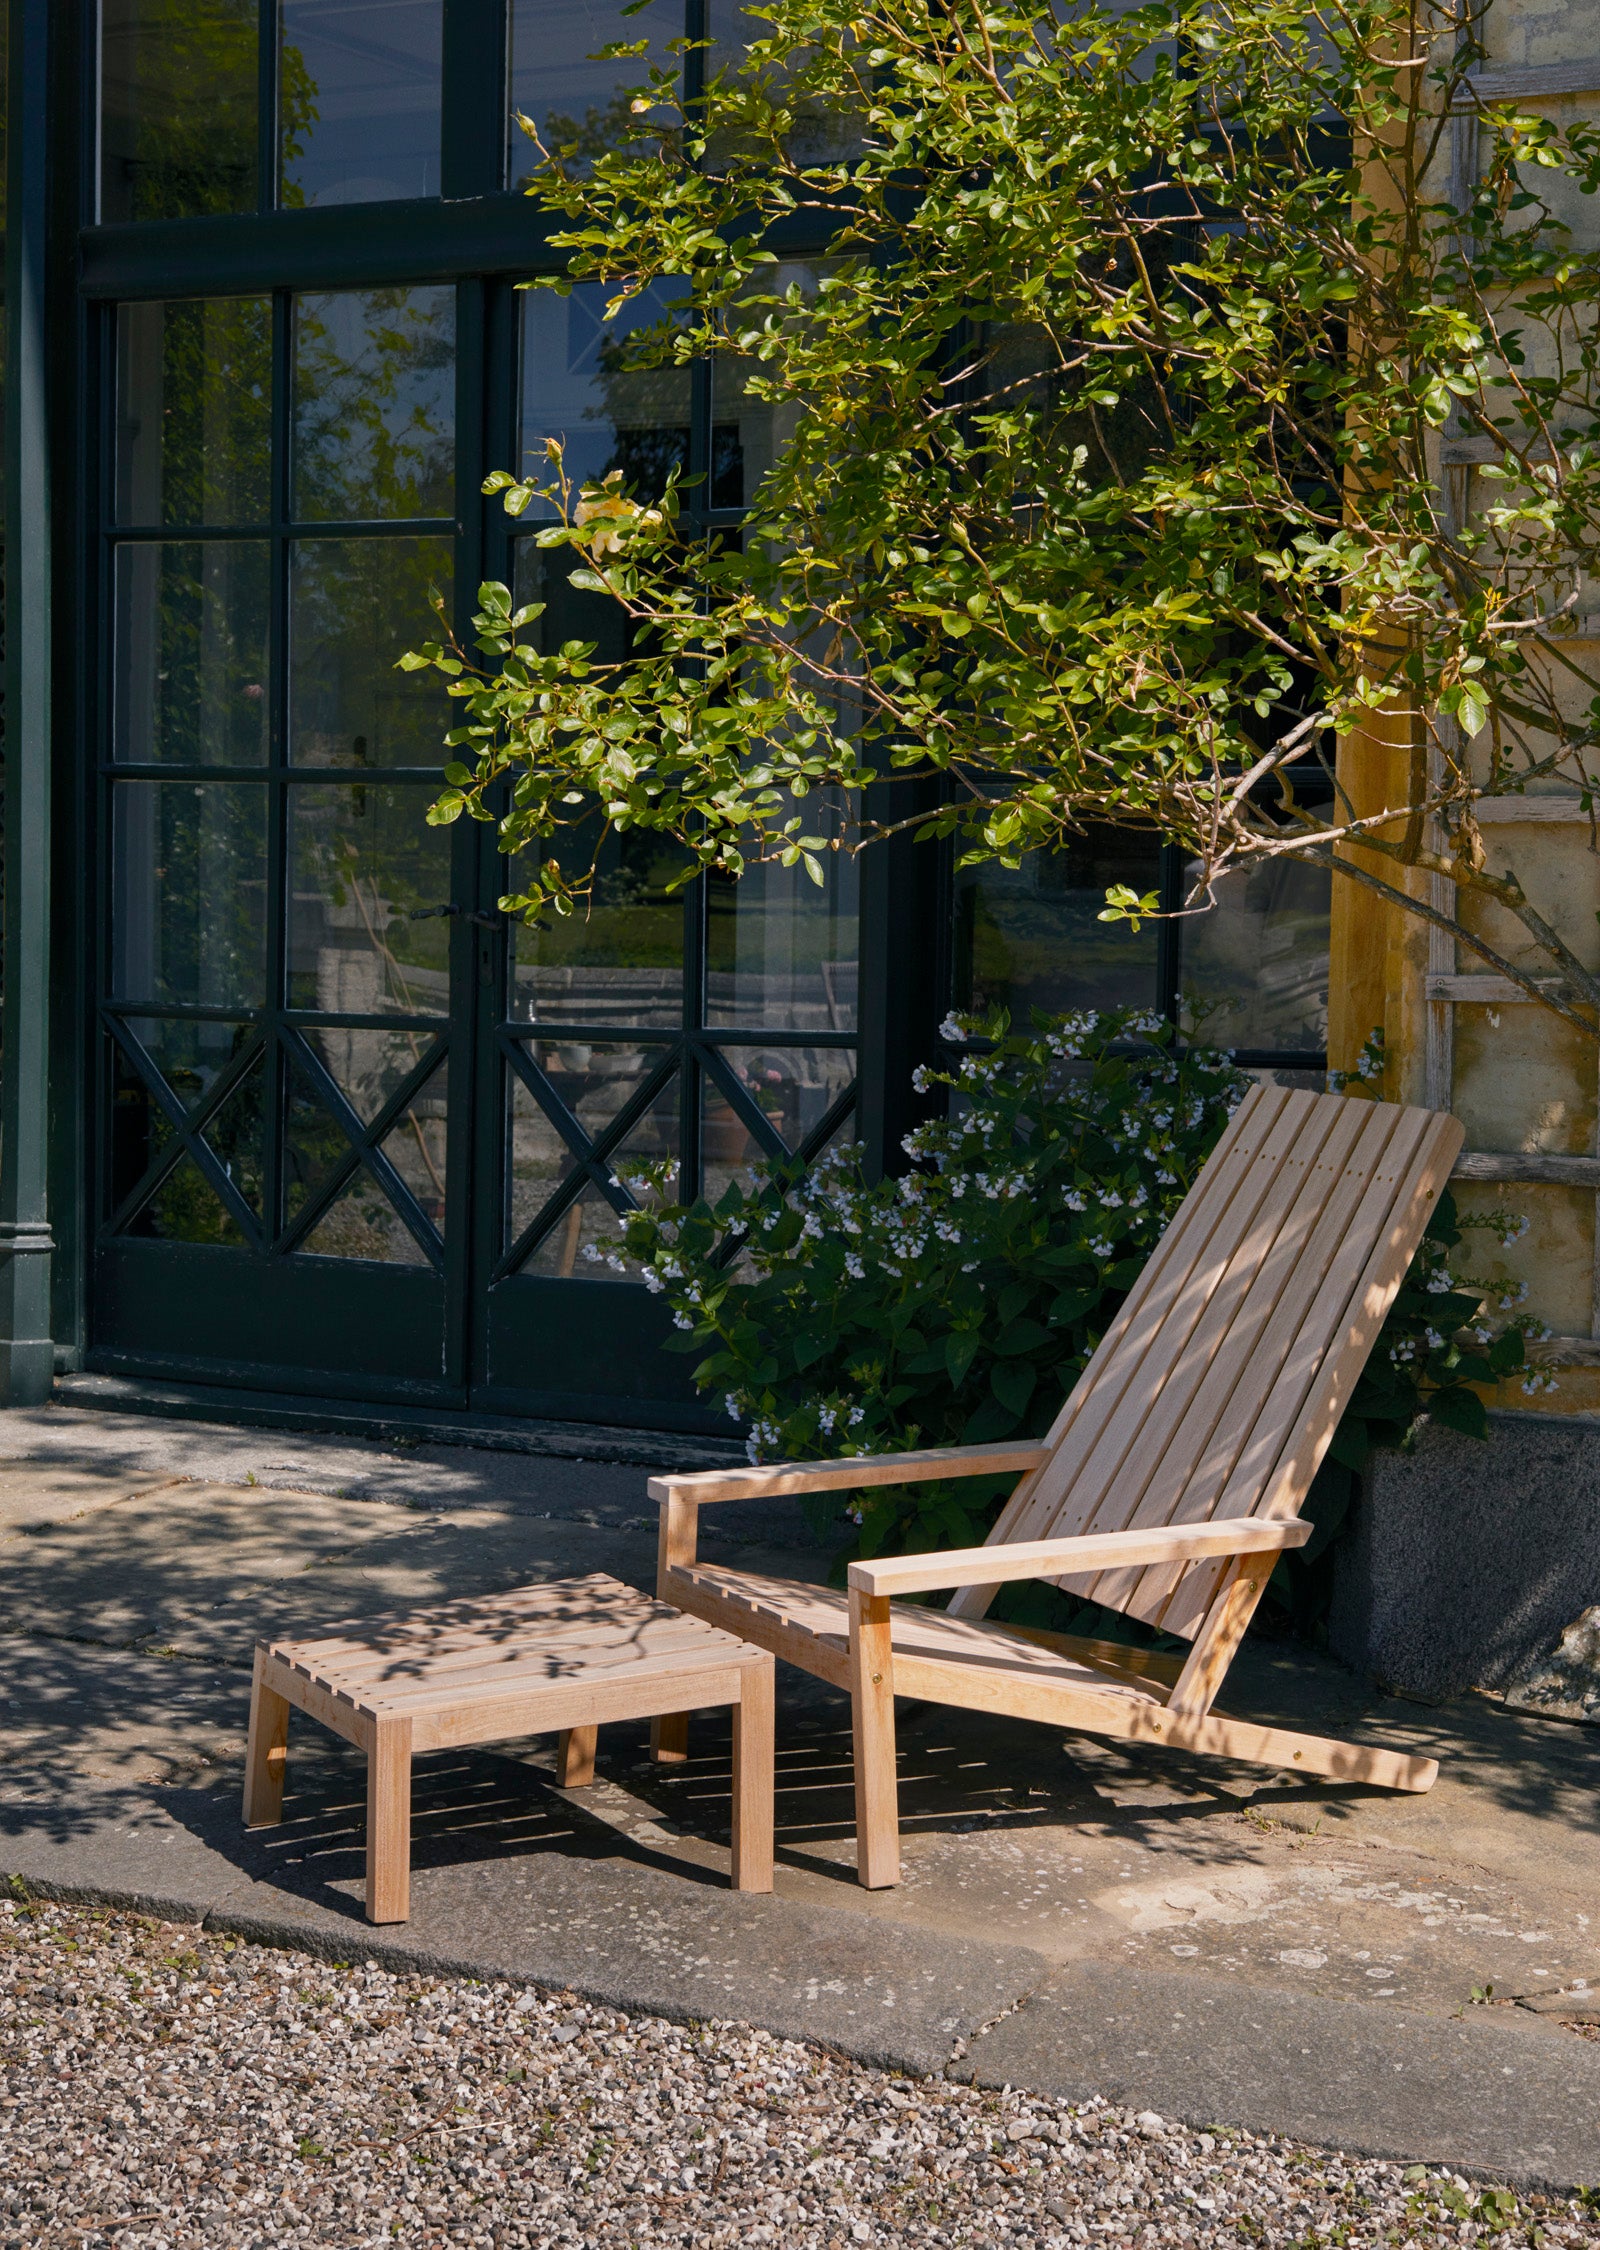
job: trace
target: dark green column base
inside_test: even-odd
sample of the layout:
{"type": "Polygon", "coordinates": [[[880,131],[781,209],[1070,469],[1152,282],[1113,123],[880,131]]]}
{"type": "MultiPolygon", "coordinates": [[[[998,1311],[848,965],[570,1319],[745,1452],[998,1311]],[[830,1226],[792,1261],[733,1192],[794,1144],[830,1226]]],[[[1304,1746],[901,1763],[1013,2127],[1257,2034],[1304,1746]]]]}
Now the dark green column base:
{"type": "Polygon", "coordinates": [[[48,1402],[54,1385],[55,1347],[50,1339],[37,1340],[0,1340],[0,1408],[32,1406],[48,1402]]]}

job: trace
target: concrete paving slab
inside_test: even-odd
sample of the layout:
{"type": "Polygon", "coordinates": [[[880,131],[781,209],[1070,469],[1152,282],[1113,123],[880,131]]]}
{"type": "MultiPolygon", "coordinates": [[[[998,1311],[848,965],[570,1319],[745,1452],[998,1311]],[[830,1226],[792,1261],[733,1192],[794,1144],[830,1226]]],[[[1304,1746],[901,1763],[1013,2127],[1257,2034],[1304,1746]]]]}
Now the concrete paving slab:
{"type": "Polygon", "coordinates": [[[361,1914],[362,1804],[354,1789],[294,1808],[282,1830],[241,1833],[236,1792],[77,1788],[52,1794],[45,1776],[17,1776],[0,1789],[0,1873],[42,1894],[120,1905],[345,1960],[363,1957],[481,1977],[507,1977],[681,2020],[727,2018],[828,2045],[876,2065],[926,2074],[939,2071],[955,2047],[1041,1982],[1047,1966],[1034,1952],[969,1936],[952,1943],[837,1909],[730,1893],[725,1873],[660,1869],[529,1772],[506,1774],[506,1760],[449,1758],[419,1771],[412,1917],[402,1929],[374,1929],[361,1914]],[[462,1811],[497,1831],[485,1857],[463,1856],[459,1842],[462,1811]]]}
{"type": "Polygon", "coordinates": [[[11,1771],[25,1769],[104,1782],[150,1783],[195,1779],[216,1768],[232,1768],[241,1758],[248,1718],[250,1674],[242,1668],[132,1654],[73,1642],[0,1633],[0,1786],[11,1771]]]}
{"type": "MultiPolygon", "coordinates": [[[[655,1533],[639,1467],[435,1450],[436,1458],[286,1435],[47,1412],[0,1415],[0,1503],[9,1480],[23,1526],[0,1544],[0,1872],[191,1914],[249,1912],[259,1929],[318,1947],[424,1946],[461,1967],[510,1931],[521,1974],[676,2013],[727,2014],[834,2040],[852,2050],[903,2010],[892,2059],[922,2069],[944,2021],[908,1966],[885,2009],[872,1962],[961,1962],[960,2038],[1052,1976],[1107,1969],[1133,1989],[1229,1990],[1281,2011],[1353,2008],[1374,2040],[1392,2019],[1444,2036],[1478,1986],[1530,1997],[1600,1975],[1595,1737],[1473,1696],[1439,1709],[1377,1696],[1326,1659],[1298,1647],[1248,1645],[1228,1685],[1234,1710],[1289,1725],[1433,1752],[1444,1771],[1429,1797],[1399,1799],[1149,1750],[1134,1752],[978,1714],[902,1706],[899,1752],[906,1881],[893,1893],[856,1886],[848,1703],[835,1691],[780,1666],[777,1899],[731,1903],[725,1890],[730,1749],[726,1713],[696,1719],[684,1768],[650,1766],[641,1729],[605,1729],[594,1787],[557,1792],[546,1741],[417,1767],[414,1924],[380,1940],[359,1917],[365,1791],[359,1761],[309,1723],[291,1738],[291,1818],[269,1836],[244,1839],[236,1821],[250,1650],[260,1631],[308,1634],[343,1616],[595,1568],[650,1586],[655,1533]],[[738,1934],[752,1905],[776,1937],[770,1963],[738,1934]],[[721,1935],[709,1951],[693,1934],[708,1911],[721,1935]]],[[[821,1577],[827,1558],[786,1510],[708,1510],[703,1551],[785,1576],[821,1577]]],[[[1260,2091],[1241,2066],[1234,2076],[1246,2108],[1260,2091]]]]}
{"type": "MultiPolygon", "coordinates": [[[[90,1640],[117,1647],[154,1647],[221,1662],[247,1663],[256,1638],[266,1634],[306,1637],[339,1620],[455,1596],[469,1597],[552,1577],[607,1571],[643,1588],[654,1587],[655,1532],[474,1508],[417,1510],[381,1501],[357,1502],[282,1490],[269,1493],[207,1483],[173,1483],[67,1521],[46,1523],[29,1538],[0,1543],[0,1628],[90,1640]]],[[[756,1567],[814,1570],[817,1555],[741,1547],[756,1567]]]]}
{"type": "Polygon", "coordinates": [[[1349,2003],[1252,1989],[1236,1982],[1159,1974],[1085,1962],[1063,1971],[975,2041],[952,2071],[987,2086],[1012,2085],[1075,2101],[1098,2094],[1191,2126],[1268,2130],[1364,2155],[1437,2162],[1530,2188],[1563,2191],[1600,2180],[1600,2047],[1521,2016],[1474,2010],[1458,2019],[1427,2019],[1349,2003]]]}

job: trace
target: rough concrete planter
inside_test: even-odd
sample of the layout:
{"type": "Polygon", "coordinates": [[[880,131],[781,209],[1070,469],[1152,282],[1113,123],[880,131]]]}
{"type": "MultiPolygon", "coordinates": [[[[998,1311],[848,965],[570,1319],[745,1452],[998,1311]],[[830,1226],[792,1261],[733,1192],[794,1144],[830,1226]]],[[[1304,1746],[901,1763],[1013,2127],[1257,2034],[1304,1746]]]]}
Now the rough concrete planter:
{"type": "Polygon", "coordinates": [[[1553,1648],[1580,1613],[1600,1599],[1600,1423],[1544,1415],[1496,1413],[1487,1445],[1430,1426],[1412,1454],[1379,1453],[1337,1552],[1329,1642],[1339,1657],[1386,1686],[1428,1698],[1444,1698],[1472,1687],[1502,1688],[1521,1667],[1553,1648]]]}

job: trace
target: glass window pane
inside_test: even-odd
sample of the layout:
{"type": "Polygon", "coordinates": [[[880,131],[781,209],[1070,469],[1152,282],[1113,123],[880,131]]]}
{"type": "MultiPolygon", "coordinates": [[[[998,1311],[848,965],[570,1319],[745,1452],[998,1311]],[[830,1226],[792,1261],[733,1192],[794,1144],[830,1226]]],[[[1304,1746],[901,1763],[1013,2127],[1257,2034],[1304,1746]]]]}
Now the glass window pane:
{"type": "Polygon", "coordinates": [[[290,819],[289,1006],[329,1013],[443,1015],[448,1010],[450,917],[432,912],[450,901],[450,830],[426,825],[427,789],[356,783],[302,783],[293,790],[290,819]]]}
{"type": "Polygon", "coordinates": [[[617,366],[617,347],[627,334],[663,319],[673,286],[654,284],[608,323],[604,318],[609,288],[585,282],[564,298],[542,289],[525,294],[521,454],[524,473],[547,472],[546,439],[557,438],[564,444],[566,473],[574,485],[599,481],[613,469],[621,469],[629,489],[650,497],[660,492],[673,465],[688,469],[692,380],[687,367],[628,371],[617,366]]]}
{"type": "Polygon", "coordinates": [[[455,292],[449,285],[301,295],[295,302],[294,340],[292,513],[301,520],[375,520],[454,516],[455,292]]]}
{"type": "Polygon", "coordinates": [[[291,549],[289,744],[291,757],[300,764],[439,768],[444,761],[443,738],[455,715],[437,674],[400,672],[395,663],[402,650],[438,633],[428,600],[436,586],[449,606],[452,580],[453,542],[441,536],[391,539],[299,541],[291,549]]]}
{"type": "Polygon", "coordinates": [[[265,296],[127,304],[118,309],[117,515],[120,523],[145,527],[175,524],[223,528],[265,522],[270,514],[271,407],[271,305],[265,296]]]}
{"type": "MultiPolygon", "coordinates": [[[[711,368],[711,453],[709,483],[709,502],[715,508],[748,508],[777,451],[790,439],[799,414],[794,402],[777,403],[749,392],[748,384],[762,373],[760,361],[725,351],[713,356],[711,368]]],[[[830,267],[827,261],[808,259],[777,262],[759,282],[761,294],[785,299],[791,289],[798,289],[804,302],[812,303],[830,267]]]]}
{"type": "Polygon", "coordinates": [[[285,208],[437,196],[440,191],[440,102],[443,44],[442,0],[282,0],[280,23],[280,199],[285,208]]]}
{"type": "MultiPolygon", "coordinates": [[[[255,1035],[251,1025],[224,1022],[136,1018],[128,1026],[190,1113],[255,1035]]],[[[119,1041],[113,1041],[110,1205],[115,1210],[170,1148],[176,1135],[165,1109],[119,1041]]],[[[259,1214],[262,1200],[263,1067],[259,1053],[206,1125],[205,1137],[223,1169],[249,1205],[259,1214]]],[[[195,1240],[232,1239],[220,1229],[225,1216],[222,1204],[197,1167],[186,1163],[130,1223],[132,1233],[195,1240]]]]}
{"type": "MultiPolygon", "coordinates": [[[[799,1151],[855,1077],[856,1060],[853,1050],[833,1047],[761,1049],[741,1046],[722,1049],[722,1060],[789,1151],[799,1151]]],[[[702,1080],[702,1147],[705,1191],[714,1203],[729,1179],[749,1165],[765,1160],[765,1150],[709,1070],[702,1080]]]]}
{"type": "Polygon", "coordinates": [[[1032,1007],[1055,1013],[1086,1009],[1156,1006],[1157,930],[1148,922],[1136,933],[1125,923],[1100,923],[1107,887],[1124,882],[1142,895],[1159,887],[1161,850],[1156,836],[1096,827],[1065,852],[1030,854],[1014,872],[992,864],[964,870],[956,879],[956,1004],[982,1014],[1002,1006],[1024,1027],[1032,1007]]]}
{"type": "MultiPolygon", "coordinates": [[[[843,853],[825,857],[826,881],[818,888],[802,868],[754,867],[737,880],[713,875],[708,881],[707,1022],[712,1025],[850,1033],[856,1028],[859,888],[857,862],[843,853]]],[[[823,800],[813,795],[802,808],[819,821],[814,833],[827,833],[823,800]]]]}
{"type": "Polygon", "coordinates": [[[255,1007],[265,999],[263,951],[265,920],[265,786],[250,783],[125,781],[113,790],[113,991],[134,1000],[220,1007],[255,1007]]]}
{"type": "MultiPolygon", "coordinates": [[[[683,1021],[682,965],[685,907],[684,893],[665,887],[684,859],[672,842],[637,831],[609,832],[601,844],[594,902],[567,917],[546,913],[533,923],[511,923],[511,1020],[675,1027],[683,1021]]],[[[571,869],[588,866],[594,852],[591,834],[542,849],[537,857],[558,857],[571,869]]],[[[504,875],[506,891],[513,896],[522,885],[517,863],[511,862],[504,875]]]]}
{"type": "Polygon", "coordinates": [[[1215,885],[1215,906],[1180,922],[1182,1017],[1184,1030],[1214,1045],[1251,1050],[1322,1050],[1327,1036],[1331,875],[1327,870],[1283,860],[1229,874],[1215,885]]]}
{"type": "Polygon", "coordinates": [[[265,541],[158,543],[119,547],[116,554],[115,756],[130,763],[258,765],[268,758],[267,663],[270,549],[265,541]]]}
{"type": "Polygon", "coordinates": [[[101,0],[101,217],[108,222],[247,212],[256,209],[259,75],[258,0],[101,0]]]}
{"type": "Polygon", "coordinates": [[[682,32],[682,7],[660,4],[628,17],[617,0],[512,0],[509,87],[511,116],[509,179],[522,185],[543,163],[539,147],[516,120],[525,114],[536,127],[545,152],[565,152],[565,163],[581,167],[618,145],[632,122],[626,90],[648,83],[651,66],[669,64],[666,41],[682,32]],[[621,41],[634,42],[651,38],[651,52],[644,57],[607,61],[593,59],[604,45],[621,41]]]}
{"type": "MultiPolygon", "coordinates": [[[[660,1066],[667,1049],[645,1046],[540,1041],[526,1051],[592,1141],[597,1140],[660,1066]]],[[[507,1243],[515,1243],[546,1208],[556,1190],[580,1169],[576,1155],[519,1076],[509,1070],[507,1243]]],[[[563,1278],[617,1279],[617,1269],[585,1254],[597,1236],[615,1239],[621,1226],[618,1214],[590,1177],[588,1186],[547,1231],[520,1270],[563,1278]]],[[[607,1158],[611,1171],[629,1183],[639,1200],[648,1200],[637,1174],[641,1166],[677,1157],[679,1141],[679,1079],[674,1072],[607,1158]]]]}

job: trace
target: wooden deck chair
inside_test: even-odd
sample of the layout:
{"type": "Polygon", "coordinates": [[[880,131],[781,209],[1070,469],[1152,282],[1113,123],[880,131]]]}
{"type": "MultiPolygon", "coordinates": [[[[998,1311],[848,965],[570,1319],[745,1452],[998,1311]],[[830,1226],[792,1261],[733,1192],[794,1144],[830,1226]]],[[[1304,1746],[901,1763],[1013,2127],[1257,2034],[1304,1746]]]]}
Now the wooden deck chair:
{"type": "MultiPolygon", "coordinates": [[[[1464,1139],[1456,1119],[1420,1109],[1258,1086],[1246,1095],[1044,1440],[652,1478],[648,1490],[660,1504],[659,1596],[852,1693],[859,1880],[873,1888],[899,1881],[894,1695],[1036,1719],[1072,1731],[1158,1744],[1347,1781],[1421,1792],[1437,1777],[1435,1760],[1301,1735],[1213,1714],[1213,1702],[1281,1550],[1303,1544],[1312,1528],[1296,1516],[1464,1139]],[[697,1562],[697,1509],[707,1502],[1015,1470],[1021,1477],[984,1547],[850,1565],[847,1594],[697,1562]],[[1003,1581],[1043,1578],[1190,1641],[1187,1657],[990,1624],[984,1612],[1003,1581]],[[946,1610],[895,1603],[893,1597],[956,1589],[946,1610]]],[[[657,1722],[657,1757],[685,1755],[687,1718],[657,1722]]]]}

